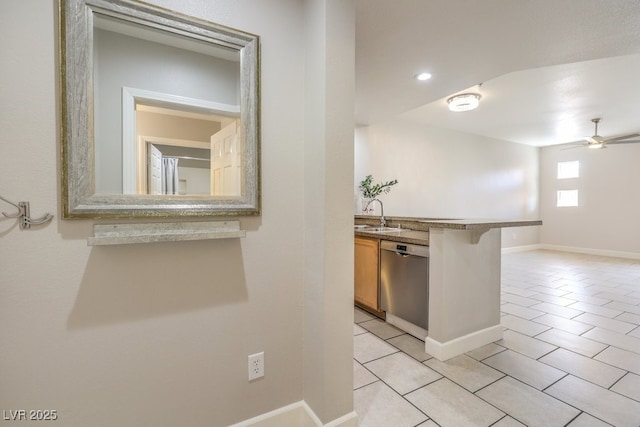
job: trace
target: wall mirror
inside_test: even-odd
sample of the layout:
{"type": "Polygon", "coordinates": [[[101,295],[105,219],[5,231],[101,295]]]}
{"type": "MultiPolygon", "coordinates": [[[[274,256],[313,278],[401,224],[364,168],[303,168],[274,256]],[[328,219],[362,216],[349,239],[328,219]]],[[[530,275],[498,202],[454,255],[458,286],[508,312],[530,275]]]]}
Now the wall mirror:
{"type": "Polygon", "coordinates": [[[259,36],[132,0],[60,0],[60,25],[62,200],[64,218],[170,217],[188,216],[253,215],[260,213],[259,137],[259,36]]]}

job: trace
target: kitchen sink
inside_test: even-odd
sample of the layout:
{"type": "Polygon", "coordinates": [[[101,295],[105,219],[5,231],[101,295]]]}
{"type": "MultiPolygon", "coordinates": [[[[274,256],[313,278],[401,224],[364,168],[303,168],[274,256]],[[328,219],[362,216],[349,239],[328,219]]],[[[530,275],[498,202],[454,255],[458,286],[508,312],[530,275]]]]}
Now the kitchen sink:
{"type": "Polygon", "coordinates": [[[396,232],[405,231],[405,229],[392,227],[379,227],[367,226],[369,227],[361,228],[357,228],[357,230],[368,232],[379,233],[385,233],[396,232]]]}

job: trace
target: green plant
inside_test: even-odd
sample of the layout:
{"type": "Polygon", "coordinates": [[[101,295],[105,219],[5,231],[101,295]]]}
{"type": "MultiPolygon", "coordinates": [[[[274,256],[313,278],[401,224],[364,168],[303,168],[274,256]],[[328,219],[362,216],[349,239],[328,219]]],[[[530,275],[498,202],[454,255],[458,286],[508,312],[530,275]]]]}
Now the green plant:
{"type": "Polygon", "coordinates": [[[391,181],[374,184],[372,175],[367,175],[364,180],[361,181],[359,188],[362,192],[364,197],[368,199],[373,199],[377,197],[383,193],[387,194],[390,190],[392,186],[399,182],[395,179],[391,181]]]}

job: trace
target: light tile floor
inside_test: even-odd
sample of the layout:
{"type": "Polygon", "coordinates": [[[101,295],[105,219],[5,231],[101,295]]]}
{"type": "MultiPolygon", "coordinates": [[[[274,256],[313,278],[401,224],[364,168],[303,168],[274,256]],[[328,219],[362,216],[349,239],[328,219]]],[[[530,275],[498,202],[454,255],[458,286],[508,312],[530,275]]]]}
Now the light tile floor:
{"type": "Polygon", "coordinates": [[[502,324],[505,330],[503,339],[444,362],[440,361],[425,353],[423,342],[359,309],[355,309],[354,340],[354,405],[361,427],[464,426],[571,426],[640,426],[640,261],[548,251],[533,251],[502,255],[502,324]]]}

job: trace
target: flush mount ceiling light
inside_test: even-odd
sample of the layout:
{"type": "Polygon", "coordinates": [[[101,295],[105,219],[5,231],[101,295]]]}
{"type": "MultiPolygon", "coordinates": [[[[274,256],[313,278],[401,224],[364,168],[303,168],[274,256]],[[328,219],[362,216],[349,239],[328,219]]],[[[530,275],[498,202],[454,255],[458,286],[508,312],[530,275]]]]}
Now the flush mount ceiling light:
{"type": "Polygon", "coordinates": [[[425,81],[431,79],[432,75],[430,73],[426,72],[422,72],[415,75],[414,78],[419,81],[425,81]]]}
{"type": "Polygon", "coordinates": [[[478,107],[480,98],[481,97],[479,94],[471,93],[463,93],[465,94],[456,95],[451,97],[447,100],[448,106],[450,111],[458,112],[469,111],[474,109],[478,107]]]}

